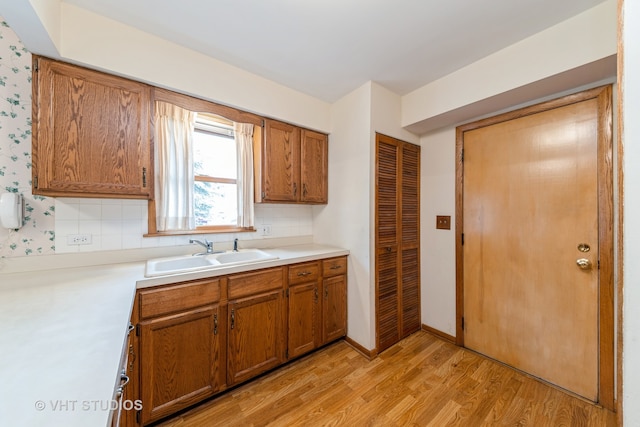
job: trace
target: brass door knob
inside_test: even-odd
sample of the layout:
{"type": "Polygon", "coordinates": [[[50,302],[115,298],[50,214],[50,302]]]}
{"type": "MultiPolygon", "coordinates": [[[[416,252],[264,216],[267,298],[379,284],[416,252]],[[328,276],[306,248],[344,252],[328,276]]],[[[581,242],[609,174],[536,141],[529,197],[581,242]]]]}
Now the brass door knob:
{"type": "Polygon", "coordinates": [[[592,264],[591,263],[588,259],[583,258],[581,259],[576,260],[576,263],[580,269],[585,270],[589,270],[592,268],[592,264]]]}

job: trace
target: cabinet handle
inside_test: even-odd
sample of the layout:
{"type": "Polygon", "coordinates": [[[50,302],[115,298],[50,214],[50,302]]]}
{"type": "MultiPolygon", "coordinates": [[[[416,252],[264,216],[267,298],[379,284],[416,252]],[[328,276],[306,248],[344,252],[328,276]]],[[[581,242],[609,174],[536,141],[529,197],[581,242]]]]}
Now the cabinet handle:
{"type": "Polygon", "coordinates": [[[120,398],[124,392],[125,387],[126,387],[130,380],[130,378],[123,372],[121,375],[121,385],[117,388],[116,393],[116,398],[120,398]]]}
{"type": "Polygon", "coordinates": [[[299,277],[303,277],[307,276],[311,274],[311,272],[305,271],[301,272],[298,272],[297,275],[299,277]]]}
{"type": "Polygon", "coordinates": [[[214,315],[214,332],[213,330],[214,335],[217,335],[218,333],[218,317],[217,313],[215,314],[214,315]]]}
{"type": "Polygon", "coordinates": [[[128,334],[130,334],[135,328],[135,326],[131,323],[129,323],[128,328],[128,334]]]}
{"type": "Polygon", "coordinates": [[[297,194],[297,183],[293,183],[293,192],[294,198],[297,194]]]}
{"type": "Polygon", "coordinates": [[[234,329],[235,325],[235,309],[232,309],[231,312],[231,324],[230,328],[233,329],[234,329]]]}
{"type": "Polygon", "coordinates": [[[325,299],[328,299],[328,289],[326,286],[324,290],[324,295],[325,299]]]}
{"type": "Polygon", "coordinates": [[[339,265],[334,265],[329,268],[332,270],[340,269],[342,267],[339,265]]]}
{"type": "Polygon", "coordinates": [[[318,301],[318,290],[316,286],[314,289],[315,302],[317,303],[318,301]]]}
{"type": "Polygon", "coordinates": [[[303,197],[306,197],[307,193],[307,188],[306,183],[303,183],[303,197]]]}
{"type": "Polygon", "coordinates": [[[144,167],[142,169],[142,179],[143,187],[147,187],[147,169],[148,168],[144,167]]]}

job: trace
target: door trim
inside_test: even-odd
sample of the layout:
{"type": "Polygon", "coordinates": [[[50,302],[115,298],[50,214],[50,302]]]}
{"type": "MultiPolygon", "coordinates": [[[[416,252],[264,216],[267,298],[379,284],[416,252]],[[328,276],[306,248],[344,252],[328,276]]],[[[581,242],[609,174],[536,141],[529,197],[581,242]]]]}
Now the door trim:
{"type": "Polygon", "coordinates": [[[598,403],[608,409],[615,411],[614,368],[615,364],[614,343],[615,337],[614,312],[614,235],[613,230],[614,218],[613,195],[613,150],[612,85],[606,85],[495,116],[459,126],[456,130],[456,247],[456,344],[464,347],[463,319],[464,311],[463,244],[462,237],[464,229],[463,218],[463,153],[465,132],[572,104],[596,98],[598,106],[597,166],[598,184],[598,227],[600,259],[599,264],[599,298],[598,403]]]}

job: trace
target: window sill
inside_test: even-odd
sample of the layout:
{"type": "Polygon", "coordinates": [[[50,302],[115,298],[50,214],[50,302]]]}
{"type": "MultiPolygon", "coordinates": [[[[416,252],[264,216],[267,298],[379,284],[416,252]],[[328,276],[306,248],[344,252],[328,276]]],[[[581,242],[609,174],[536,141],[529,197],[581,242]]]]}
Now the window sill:
{"type": "Polygon", "coordinates": [[[159,237],[166,236],[189,235],[215,234],[226,233],[254,232],[258,230],[253,227],[221,227],[204,227],[193,230],[160,231],[152,233],[147,233],[142,236],[145,237],[159,237]]]}

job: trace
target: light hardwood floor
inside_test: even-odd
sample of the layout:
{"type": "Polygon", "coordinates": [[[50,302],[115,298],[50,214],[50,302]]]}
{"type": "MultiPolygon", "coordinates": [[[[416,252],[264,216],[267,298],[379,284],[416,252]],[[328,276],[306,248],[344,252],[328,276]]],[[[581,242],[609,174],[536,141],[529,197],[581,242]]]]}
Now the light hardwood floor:
{"type": "Polygon", "coordinates": [[[164,422],[162,427],[239,426],[494,426],[616,426],[615,414],[565,393],[475,353],[455,346],[421,330],[369,361],[342,340],[338,342],[164,422]]]}

